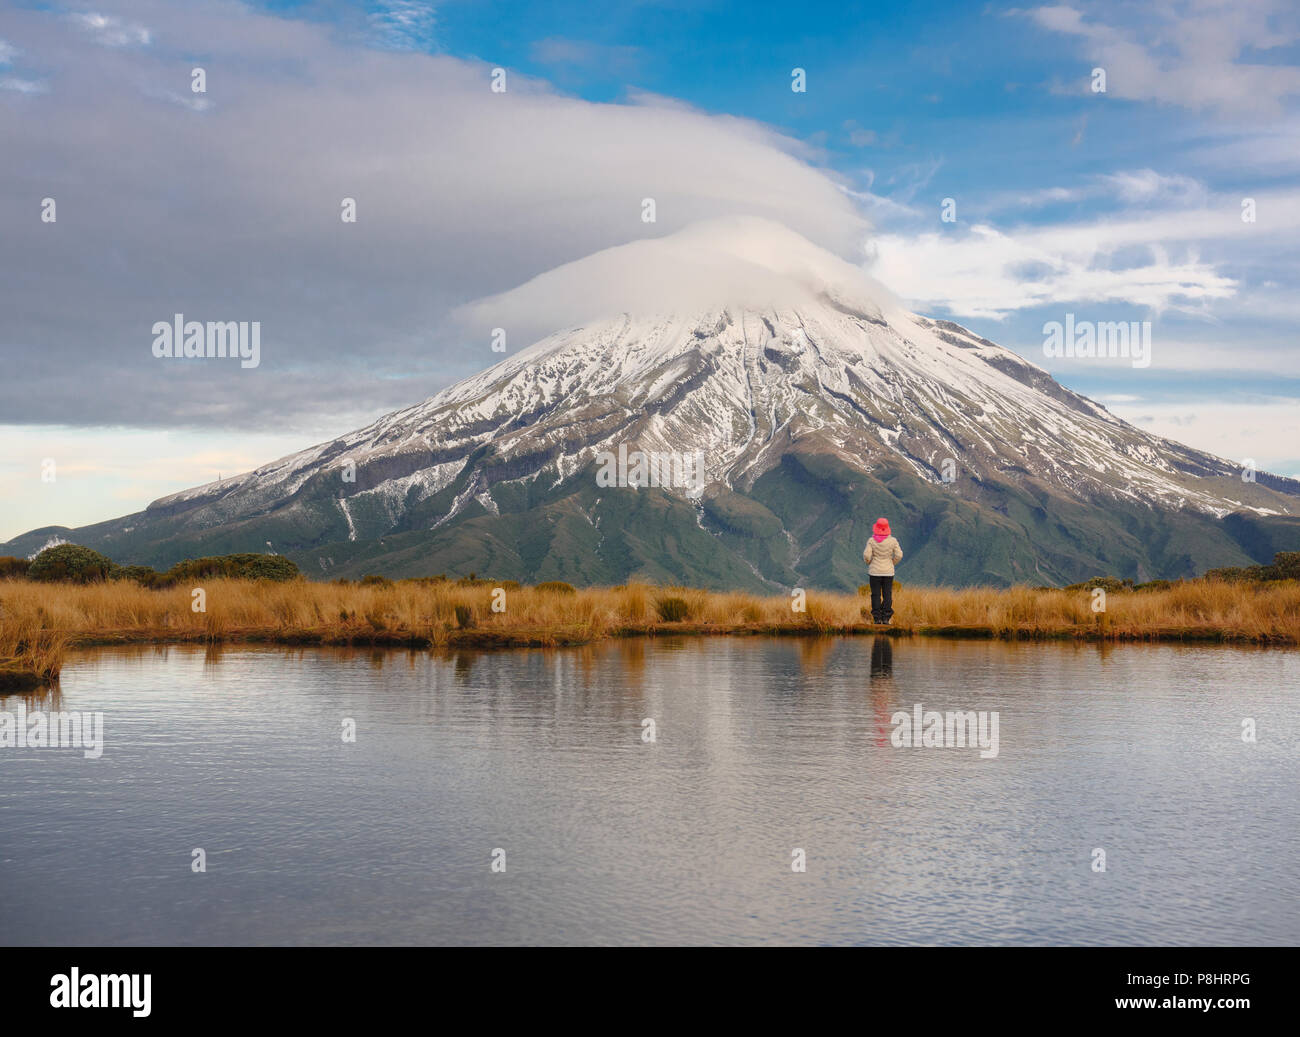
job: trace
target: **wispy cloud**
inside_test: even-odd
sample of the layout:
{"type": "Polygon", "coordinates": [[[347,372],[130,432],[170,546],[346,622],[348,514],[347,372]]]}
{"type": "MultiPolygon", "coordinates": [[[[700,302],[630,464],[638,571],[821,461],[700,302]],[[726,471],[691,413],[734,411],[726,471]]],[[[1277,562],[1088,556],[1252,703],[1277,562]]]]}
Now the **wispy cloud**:
{"type": "Polygon", "coordinates": [[[1048,304],[1083,301],[1128,303],[1158,312],[1167,309],[1204,313],[1209,302],[1233,298],[1240,288],[1239,277],[1227,272],[1229,258],[1246,249],[1259,258],[1272,249],[1285,251],[1300,229],[1300,191],[1261,192],[1255,203],[1262,214],[1256,223],[1242,222],[1239,197],[1205,196],[1195,183],[1157,177],[1116,175],[1103,180],[1109,190],[1138,203],[1172,184],[1170,197],[1204,198],[1202,205],[1139,206],[1116,213],[1063,223],[1002,228],[985,223],[952,226],[946,230],[879,234],[873,240],[873,273],[910,301],[961,315],[1000,319],[1011,313],[1048,304]],[[1218,259],[1201,258],[1212,250],[1218,259]]]}
{"type": "Polygon", "coordinates": [[[435,5],[419,0],[383,0],[368,15],[374,42],[383,47],[394,50],[429,50],[435,45],[434,34],[437,22],[435,5]]]}
{"type": "Polygon", "coordinates": [[[1249,459],[1262,469],[1283,475],[1300,476],[1300,460],[1287,454],[1300,439],[1300,408],[1296,399],[1284,397],[1260,397],[1255,399],[1229,402],[1218,400],[1193,400],[1153,403],[1149,401],[1117,402],[1108,409],[1121,417],[1155,434],[1181,442],[1191,442],[1220,456],[1244,462],[1249,459]]]}
{"type": "Polygon", "coordinates": [[[98,44],[111,48],[138,46],[147,46],[152,41],[152,32],[144,26],[127,22],[118,16],[92,12],[75,12],[68,16],[72,22],[85,32],[98,44]]]}
{"type": "Polygon", "coordinates": [[[47,92],[48,86],[43,82],[14,77],[0,78],[0,90],[7,90],[30,95],[38,94],[47,92]]]}
{"type": "Polygon", "coordinates": [[[882,235],[873,239],[873,274],[915,305],[940,308],[955,315],[1000,319],[1013,312],[1053,303],[1078,302],[1120,302],[1160,311],[1172,307],[1193,309],[1211,300],[1229,298],[1236,291],[1236,281],[1220,273],[1213,264],[1200,261],[1193,249],[1176,260],[1161,246],[1148,246],[1146,259],[1112,267],[1111,262],[1124,245],[1133,243],[1121,228],[1100,224],[1006,232],[979,223],[964,233],[931,232],[914,236],[882,235]]]}
{"type": "MultiPolygon", "coordinates": [[[[1300,19],[1291,0],[1165,0],[1139,7],[1115,2],[1073,6],[1064,4],[1012,10],[1006,13],[1026,16],[1044,29],[1075,38],[1088,60],[1106,71],[1106,95],[1134,100],[1151,101],[1198,110],[1211,109],[1227,112],[1278,113],[1284,99],[1300,95],[1300,69],[1293,63],[1257,59],[1264,52],[1284,53],[1300,41],[1300,19]],[[1137,12],[1140,24],[1123,25],[1137,12]]],[[[1072,88],[1081,94],[1092,89],[1082,72],[1072,88]]]]}
{"type": "Polygon", "coordinates": [[[554,67],[573,67],[585,70],[599,69],[618,75],[624,75],[634,72],[639,66],[643,57],[640,48],[629,45],[613,45],[553,36],[534,42],[530,47],[530,54],[533,60],[544,65],[554,67]]]}
{"type": "Polygon", "coordinates": [[[878,135],[875,131],[862,127],[854,120],[844,121],[843,127],[849,144],[855,147],[870,147],[877,143],[878,135]]]}
{"type": "Polygon", "coordinates": [[[1048,186],[1025,191],[1000,192],[971,204],[979,213],[990,214],[1012,210],[1020,216],[1045,207],[1085,203],[1108,203],[1116,207],[1139,205],[1149,209],[1164,207],[1191,207],[1204,204],[1209,193],[1205,184],[1196,178],[1178,174],[1164,174],[1148,168],[1087,176],[1082,182],[1072,186],[1048,186]]]}

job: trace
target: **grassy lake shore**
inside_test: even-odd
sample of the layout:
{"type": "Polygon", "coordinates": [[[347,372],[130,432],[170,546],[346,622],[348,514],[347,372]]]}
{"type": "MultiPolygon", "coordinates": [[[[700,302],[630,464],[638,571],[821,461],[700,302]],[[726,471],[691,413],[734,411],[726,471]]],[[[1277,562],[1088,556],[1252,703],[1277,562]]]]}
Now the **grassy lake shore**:
{"type": "Polygon", "coordinates": [[[895,596],[895,626],[872,625],[867,601],[861,595],[808,591],[803,611],[795,611],[792,596],[769,596],[644,585],[573,590],[564,585],[525,587],[488,582],[408,581],[356,584],[212,579],[156,590],[121,580],[86,584],[46,583],[14,579],[0,581],[0,689],[56,680],[68,648],[125,643],[260,643],[409,646],[422,648],[578,645],[609,637],[680,635],[817,635],[887,633],[892,636],[1141,641],[1187,641],[1282,645],[1300,645],[1300,582],[1257,584],[1192,579],[1163,589],[1111,591],[1105,598],[1105,612],[1094,612],[1092,592],[1072,589],[900,587],[895,596]],[[195,611],[195,589],[202,589],[202,611],[195,611]]]}

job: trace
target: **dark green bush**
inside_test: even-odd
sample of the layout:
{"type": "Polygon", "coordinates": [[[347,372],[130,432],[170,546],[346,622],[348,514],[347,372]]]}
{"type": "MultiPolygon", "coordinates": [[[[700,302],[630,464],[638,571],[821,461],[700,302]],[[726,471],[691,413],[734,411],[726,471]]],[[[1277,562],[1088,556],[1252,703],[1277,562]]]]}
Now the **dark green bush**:
{"type": "Polygon", "coordinates": [[[1290,579],[1300,579],[1300,552],[1277,552],[1271,564],[1242,567],[1222,567],[1208,570],[1204,575],[1206,579],[1230,582],[1260,582],[1290,579]]]}
{"type": "Polygon", "coordinates": [[[689,614],[689,607],[687,602],[679,597],[667,597],[656,600],[655,607],[660,619],[666,622],[677,622],[685,620],[689,614]]]}
{"type": "Polygon", "coordinates": [[[85,583],[104,581],[115,569],[113,562],[104,555],[83,546],[71,544],[64,544],[42,550],[30,564],[27,575],[30,579],[49,582],[58,581],[85,583]]]}
{"type": "Polygon", "coordinates": [[[1101,587],[1108,593],[1114,593],[1133,589],[1134,581],[1130,578],[1122,580],[1114,577],[1098,576],[1083,582],[1068,586],[1064,589],[1068,591],[1090,591],[1101,587]]]}
{"type": "Polygon", "coordinates": [[[25,559],[9,556],[0,556],[0,579],[11,578],[24,578],[28,576],[29,562],[25,559]]]}
{"type": "Polygon", "coordinates": [[[1271,568],[1275,571],[1275,579],[1300,579],[1300,551],[1276,552],[1271,568]]]}
{"type": "MultiPolygon", "coordinates": [[[[295,563],[280,555],[263,555],[257,554],[249,557],[247,562],[242,563],[238,574],[239,578],[280,582],[295,579],[300,575],[300,571],[295,563]]],[[[234,555],[230,558],[240,558],[245,556],[234,555]]]]}
{"type": "Polygon", "coordinates": [[[454,607],[455,615],[458,627],[462,629],[467,629],[472,628],[475,624],[475,620],[474,613],[471,607],[463,604],[456,604],[454,607]]]}
{"type": "Polygon", "coordinates": [[[576,589],[570,584],[562,581],[548,581],[536,585],[535,589],[539,591],[562,594],[572,594],[576,593],[576,589]]]}
{"type": "Polygon", "coordinates": [[[285,581],[297,578],[300,574],[297,565],[283,556],[252,553],[239,553],[230,555],[205,557],[178,562],[159,577],[158,585],[172,585],[210,578],[227,578],[278,581],[285,581]]]}
{"type": "Polygon", "coordinates": [[[361,586],[375,586],[387,588],[394,585],[392,580],[379,574],[364,574],[359,582],[361,586]]]}
{"type": "Polygon", "coordinates": [[[1173,581],[1158,579],[1135,585],[1134,591],[1156,591],[1167,590],[1174,586],[1173,581]]]}
{"type": "Polygon", "coordinates": [[[144,587],[153,587],[159,583],[161,575],[150,567],[138,565],[116,566],[111,574],[111,578],[117,580],[128,580],[136,583],[144,587]]]}

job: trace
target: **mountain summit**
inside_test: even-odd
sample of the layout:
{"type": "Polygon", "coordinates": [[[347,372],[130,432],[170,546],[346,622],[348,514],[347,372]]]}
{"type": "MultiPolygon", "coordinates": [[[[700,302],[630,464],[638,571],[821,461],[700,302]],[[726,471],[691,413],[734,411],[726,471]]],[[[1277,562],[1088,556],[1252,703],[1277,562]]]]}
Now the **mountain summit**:
{"type": "Polygon", "coordinates": [[[503,578],[618,584],[632,578],[759,590],[804,587],[851,588],[864,581],[861,551],[875,518],[886,514],[908,553],[900,578],[919,583],[1061,583],[1103,574],[1145,579],[1191,575],[1208,567],[1265,561],[1300,537],[1300,482],[1266,475],[1245,483],[1237,465],[1132,427],[1012,352],[949,321],[916,316],[854,266],[774,223],[745,220],[694,226],[678,234],[610,249],[554,270],[461,314],[487,326],[564,326],[489,369],[357,431],[241,475],[165,497],[138,514],[73,531],[41,529],[12,541],[7,550],[31,552],[55,535],[100,549],[118,561],[165,565],[190,555],[273,549],[324,578],[376,572],[398,577],[475,571],[503,578]],[[690,481],[636,478],[638,458],[703,461],[690,481]]]}

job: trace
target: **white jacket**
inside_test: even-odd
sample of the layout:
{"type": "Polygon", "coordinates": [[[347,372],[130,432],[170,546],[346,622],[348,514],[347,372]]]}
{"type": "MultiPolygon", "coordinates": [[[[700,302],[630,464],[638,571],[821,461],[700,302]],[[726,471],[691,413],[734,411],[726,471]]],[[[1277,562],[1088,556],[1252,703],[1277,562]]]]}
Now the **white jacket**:
{"type": "Polygon", "coordinates": [[[880,541],[876,541],[874,536],[869,539],[863,553],[864,562],[868,564],[870,576],[893,576],[895,572],[894,566],[902,559],[903,553],[897,539],[891,535],[880,541]]]}

